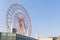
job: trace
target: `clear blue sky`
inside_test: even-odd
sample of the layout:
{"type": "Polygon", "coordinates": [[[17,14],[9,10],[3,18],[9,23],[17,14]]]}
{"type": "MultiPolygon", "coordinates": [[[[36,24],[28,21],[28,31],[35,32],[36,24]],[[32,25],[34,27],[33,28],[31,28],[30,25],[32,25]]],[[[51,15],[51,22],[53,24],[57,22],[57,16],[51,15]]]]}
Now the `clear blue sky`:
{"type": "Polygon", "coordinates": [[[6,13],[9,7],[12,3],[17,3],[23,5],[25,9],[26,9],[30,16],[32,25],[32,33],[33,37],[37,32],[41,37],[56,36],[60,35],[60,0],[0,0],[0,31],[6,31],[6,25],[5,21],[6,13]]]}

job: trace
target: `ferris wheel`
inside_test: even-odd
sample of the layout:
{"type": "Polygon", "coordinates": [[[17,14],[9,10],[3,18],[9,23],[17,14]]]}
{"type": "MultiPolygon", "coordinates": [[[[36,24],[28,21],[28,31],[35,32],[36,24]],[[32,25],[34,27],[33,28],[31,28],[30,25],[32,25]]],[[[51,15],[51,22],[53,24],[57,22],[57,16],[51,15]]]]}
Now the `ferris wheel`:
{"type": "Polygon", "coordinates": [[[24,8],[24,7],[18,4],[12,4],[9,8],[6,15],[6,21],[7,27],[9,32],[12,33],[12,29],[14,28],[17,29],[16,32],[18,34],[27,35],[25,36],[30,36],[31,34],[31,28],[32,30],[31,21],[28,13],[24,8]]]}

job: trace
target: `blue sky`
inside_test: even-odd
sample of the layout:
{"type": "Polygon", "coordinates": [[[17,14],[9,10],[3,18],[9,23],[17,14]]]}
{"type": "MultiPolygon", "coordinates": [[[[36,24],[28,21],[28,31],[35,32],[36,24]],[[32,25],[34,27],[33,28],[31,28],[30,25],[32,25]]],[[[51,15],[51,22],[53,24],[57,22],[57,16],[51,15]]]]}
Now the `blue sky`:
{"type": "Polygon", "coordinates": [[[59,32],[60,28],[60,0],[0,0],[0,31],[6,31],[6,22],[5,21],[6,13],[8,9],[11,4],[16,3],[20,4],[26,9],[30,16],[32,25],[32,34],[34,37],[36,33],[41,37],[47,37],[52,36],[56,36],[60,35],[60,30],[59,32]]]}

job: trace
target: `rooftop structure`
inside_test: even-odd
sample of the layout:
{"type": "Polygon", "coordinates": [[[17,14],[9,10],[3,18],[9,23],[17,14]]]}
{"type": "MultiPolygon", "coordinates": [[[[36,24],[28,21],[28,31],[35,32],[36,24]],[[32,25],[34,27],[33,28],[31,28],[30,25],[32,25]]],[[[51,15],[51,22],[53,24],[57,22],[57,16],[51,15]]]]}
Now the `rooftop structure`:
{"type": "Polygon", "coordinates": [[[37,40],[37,39],[30,37],[19,34],[11,33],[0,33],[0,40],[37,40]]]}

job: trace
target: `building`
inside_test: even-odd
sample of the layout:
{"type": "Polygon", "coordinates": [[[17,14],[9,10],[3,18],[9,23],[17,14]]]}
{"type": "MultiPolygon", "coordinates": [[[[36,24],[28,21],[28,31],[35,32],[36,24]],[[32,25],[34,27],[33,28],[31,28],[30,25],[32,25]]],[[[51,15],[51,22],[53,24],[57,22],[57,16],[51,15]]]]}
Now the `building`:
{"type": "Polygon", "coordinates": [[[58,35],[57,40],[60,40],[60,36],[59,37],[58,35]]]}
{"type": "Polygon", "coordinates": [[[0,31],[0,40],[37,40],[37,39],[30,37],[18,34],[12,33],[1,33],[0,31]]]}
{"type": "Polygon", "coordinates": [[[47,38],[39,38],[39,40],[57,40],[57,37],[49,37],[47,38]]]}
{"type": "Polygon", "coordinates": [[[52,40],[52,38],[41,38],[38,40],[52,40]]]}

